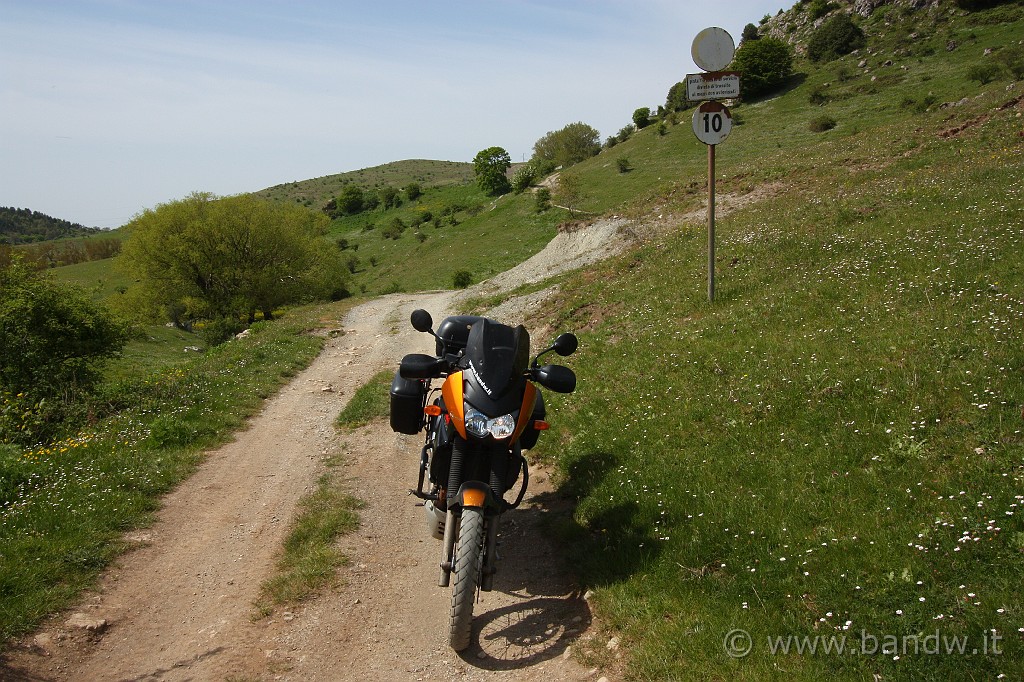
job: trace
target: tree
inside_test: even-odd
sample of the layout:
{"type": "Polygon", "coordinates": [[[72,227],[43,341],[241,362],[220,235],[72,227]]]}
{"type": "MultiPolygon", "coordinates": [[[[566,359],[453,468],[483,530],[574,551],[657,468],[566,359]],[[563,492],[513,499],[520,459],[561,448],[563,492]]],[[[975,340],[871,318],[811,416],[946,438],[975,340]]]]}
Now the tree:
{"type": "Polygon", "coordinates": [[[405,188],[405,190],[407,197],[410,201],[414,201],[418,198],[423,194],[421,184],[414,182],[408,184],[405,188]]]}
{"type": "Polygon", "coordinates": [[[364,202],[364,193],[362,188],[355,184],[347,184],[342,190],[336,201],[336,210],[341,212],[344,215],[352,215],[357,214],[363,211],[365,207],[364,202]]]}
{"type": "Polygon", "coordinates": [[[97,369],[101,360],[116,355],[127,341],[127,328],[116,320],[109,310],[91,300],[86,292],[78,288],[57,283],[16,257],[11,263],[0,270],[0,349],[0,387],[13,393],[26,392],[38,397],[55,396],[90,388],[98,376],[97,369]]]}
{"type": "Polygon", "coordinates": [[[395,187],[389,186],[384,186],[379,192],[379,199],[385,210],[392,208],[396,208],[401,205],[402,201],[399,192],[395,187]]]}
{"type": "Polygon", "coordinates": [[[121,264],[139,283],[128,291],[132,301],[153,317],[161,316],[186,329],[198,320],[253,319],[257,310],[268,320],[277,306],[309,300],[336,299],[346,295],[344,268],[339,251],[323,239],[328,220],[324,215],[294,205],[273,203],[248,195],[221,198],[205,193],[197,193],[146,211],[126,226],[127,237],[122,253],[121,264]]]}
{"type": "Polygon", "coordinates": [[[863,30],[853,22],[849,15],[840,13],[823,22],[810,38],[807,45],[807,56],[814,61],[830,61],[849,53],[866,45],[866,39],[863,30]]]}
{"type": "Polygon", "coordinates": [[[495,146],[480,151],[474,159],[474,170],[478,184],[486,192],[491,195],[500,195],[509,192],[511,188],[511,184],[506,174],[511,165],[511,160],[507,151],[500,147],[495,146]]]}
{"type": "Polygon", "coordinates": [[[582,122],[569,124],[560,130],[549,132],[534,144],[534,159],[546,160],[553,163],[557,166],[568,167],[599,153],[601,149],[600,134],[596,129],[582,122]]]}
{"type": "Polygon", "coordinates": [[[681,111],[687,109],[690,105],[687,96],[687,87],[685,82],[676,82],[670,89],[667,94],[665,108],[668,112],[681,111]]]}
{"type": "Polygon", "coordinates": [[[731,68],[742,73],[741,79],[744,95],[755,97],[771,93],[782,87],[792,75],[793,67],[793,52],[791,47],[783,41],[772,37],[764,37],[757,40],[743,43],[737,50],[731,68]]]}
{"type": "Polygon", "coordinates": [[[563,173],[559,176],[555,199],[564,208],[569,211],[571,218],[574,218],[579,209],[583,196],[579,177],[572,174],[563,173]]]}
{"type": "Polygon", "coordinates": [[[758,40],[760,37],[757,26],[752,23],[748,23],[743,29],[741,39],[741,44],[749,41],[758,40]]]}
{"type": "Polygon", "coordinates": [[[633,123],[636,125],[637,129],[642,129],[650,124],[650,119],[651,111],[649,107],[642,107],[637,109],[633,112],[632,119],[633,123]]]}

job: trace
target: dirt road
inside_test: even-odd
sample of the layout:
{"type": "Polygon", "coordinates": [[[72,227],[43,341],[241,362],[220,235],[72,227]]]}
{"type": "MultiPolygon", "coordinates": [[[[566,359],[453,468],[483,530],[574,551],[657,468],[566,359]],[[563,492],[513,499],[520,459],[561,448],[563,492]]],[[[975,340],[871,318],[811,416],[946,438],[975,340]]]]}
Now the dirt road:
{"type": "MultiPolygon", "coordinates": [[[[505,291],[608,255],[615,250],[617,221],[605,221],[568,235],[560,235],[542,252],[519,267],[461,294],[446,292],[381,297],[356,308],[341,322],[346,334],[330,340],[316,361],[271,400],[235,441],[209,454],[195,475],[166,497],[156,525],[128,537],[139,546],[121,559],[80,604],[10,651],[0,677],[13,680],[464,680],[493,679],[557,681],[595,679],[601,674],[579,666],[566,651],[590,626],[590,609],[564,571],[559,553],[545,540],[544,517],[564,502],[554,495],[543,471],[532,479],[529,505],[509,515],[503,529],[502,560],[493,593],[484,593],[476,610],[473,645],[460,656],[446,647],[449,590],[436,587],[439,546],[427,533],[424,512],[405,491],[415,484],[420,438],[393,434],[384,423],[339,436],[331,424],[351,394],[379,368],[394,367],[405,352],[429,352],[433,341],[408,327],[409,312],[418,306],[429,310],[437,321],[453,311],[457,296],[505,291]],[[365,503],[360,530],[342,540],[351,564],[340,571],[342,586],[304,604],[260,620],[252,619],[260,583],[271,575],[276,555],[300,497],[313,489],[327,454],[343,452],[347,488],[365,503]]],[[[504,305],[494,316],[519,323],[537,295],[504,305]]]]}

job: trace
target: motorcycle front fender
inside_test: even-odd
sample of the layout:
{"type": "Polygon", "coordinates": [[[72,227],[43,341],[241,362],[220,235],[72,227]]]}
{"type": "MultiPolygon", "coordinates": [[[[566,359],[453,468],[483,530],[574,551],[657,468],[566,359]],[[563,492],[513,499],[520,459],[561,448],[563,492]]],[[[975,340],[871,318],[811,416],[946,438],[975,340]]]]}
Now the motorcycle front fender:
{"type": "Polygon", "coordinates": [[[461,486],[458,492],[454,497],[449,499],[449,508],[459,508],[468,507],[484,509],[486,511],[501,511],[501,506],[490,487],[481,481],[466,481],[461,486]]]}

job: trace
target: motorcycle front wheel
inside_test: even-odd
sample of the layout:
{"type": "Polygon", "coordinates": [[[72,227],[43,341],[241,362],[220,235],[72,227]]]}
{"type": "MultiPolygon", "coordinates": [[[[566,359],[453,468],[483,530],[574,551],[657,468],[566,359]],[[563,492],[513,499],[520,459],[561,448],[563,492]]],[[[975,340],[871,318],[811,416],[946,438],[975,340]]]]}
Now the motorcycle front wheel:
{"type": "Polygon", "coordinates": [[[469,646],[471,635],[471,628],[476,589],[482,565],[482,551],[484,535],[484,521],[483,510],[476,508],[463,508],[461,515],[461,519],[455,553],[454,581],[451,605],[449,644],[454,651],[461,651],[469,646]]]}

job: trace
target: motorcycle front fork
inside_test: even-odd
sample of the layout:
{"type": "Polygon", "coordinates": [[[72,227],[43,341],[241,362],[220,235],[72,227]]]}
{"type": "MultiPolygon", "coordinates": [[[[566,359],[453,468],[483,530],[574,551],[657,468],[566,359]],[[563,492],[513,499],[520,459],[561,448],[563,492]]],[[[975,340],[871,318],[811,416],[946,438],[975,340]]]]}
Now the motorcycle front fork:
{"type": "MultiPolygon", "coordinates": [[[[491,591],[496,568],[497,552],[496,548],[500,513],[485,517],[485,529],[482,574],[478,583],[481,591],[491,591]]],[[[442,544],[441,567],[438,583],[438,587],[448,587],[450,583],[450,575],[455,562],[454,553],[458,535],[457,522],[459,518],[452,509],[448,509],[446,519],[445,530],[442,544]]]]}

